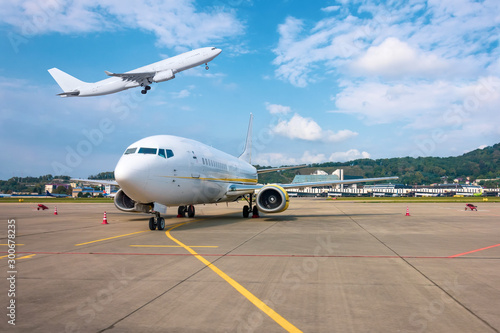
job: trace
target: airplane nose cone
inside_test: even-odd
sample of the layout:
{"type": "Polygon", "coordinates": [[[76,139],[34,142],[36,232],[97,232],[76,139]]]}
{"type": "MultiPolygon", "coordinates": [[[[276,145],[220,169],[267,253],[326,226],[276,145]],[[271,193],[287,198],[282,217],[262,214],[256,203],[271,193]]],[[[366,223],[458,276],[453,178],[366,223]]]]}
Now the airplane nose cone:
{"type": "Polygon", "coordinates": [[[222,51],[222,49],[216,49],[216,55],[219,55],[222,51]]]}
{"type": "Polygon", "coordinates": [[[133,161],[127,157],[126,159],[122,158],[118,163],[115,169],[115,179],[123,191],[132,199],[139,202],[147,202],[147,196],[146,189],[149,176],[149,164],[145,163],[139,163],[143,161],[133,161]]]}

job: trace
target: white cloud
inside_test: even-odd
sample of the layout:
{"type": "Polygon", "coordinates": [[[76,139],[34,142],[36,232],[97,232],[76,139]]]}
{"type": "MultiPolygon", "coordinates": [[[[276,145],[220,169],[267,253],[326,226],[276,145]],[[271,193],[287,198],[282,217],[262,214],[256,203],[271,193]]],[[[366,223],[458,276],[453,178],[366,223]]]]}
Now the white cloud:
{"type": "Polygon", "coordinates": [[[234,12],[218,7],[214,7],[204,12],[198,11],[193,0],[170,1],[166,0],[153,2],[144,0],[75,0],[66,2],[30,0],[26,1],[12,1],[4,2],[0,14],[0,21],[15,27],[18,33],[24,36],[28,36],[55,32],[64,34],[75,33],[86,33],[122,29],[126,27],[136,29],[142,29],[153,33],[157,36],[159,45],[170,47],[183,48],[197,47],[229,37],[240,35],[244,31],[244,26],[236,17],[234,12]]]}
{"type": "Polygon", "coordinates": [[[330,12],[337,11],[342,7],[338,6],[328,6],[320,9],[325,12],[330,12]]]}
{"type": "Polygon", "coordinates": [[[293,139],[298,139],[310,141],[339,142],[353,137],[357,135],[357,133],[347,130],[342,130],[338,132],[334,132],[330,130],[324,130],[312,119],[303,117],[298,114],[296,114],[289,120],[280,120],[276,126],[272,129],[273,133],[293,139]]]}
{"type": "Polygon", "coordinates": [[[395,84],[369,81],[345,83],[342,91],[335,96],[336,112],[356,115],[370,124],[397,123],[402,123],[409,127],[419,129],[438,127],[463,127],[467,122],[490,124],[496,119],[500,122],[500,116],[496,110],[500,104],[500,77],[486,77],[470,83],[460,83],[444,81],[399,83],[395,84]]]}
{"type": "Polygon", "coordinates": [[[500,23],[500,2],[493,0],[486,0],[479,3],[471,0],[455,1],[417,1],[398,4],[391,3],[385,4],[372,0],[349,2],[338,10],[322,10],[330,16],[308,26],[301,18],[287,17],[284,23],[278,26],[280,37],[277,47],[272,51],[277,55],[273,62],[276,67],[275,76],[298,87],[304,87],[320,78],[340,72],[346,74],[363,75],[362,70],[366,70],[372,75],[388,74],[392,76],[410,75],[446,78],[460,76],[473,80],[478,75],[485,75],[484,71],[487,66],[499,58],[500,50],[495,46],[498,41],[498,27],[500,23]]]}
{"type": "Polygon", "coordinates": [[[289,106],[285,106],[276,104],[271,104],[267,102],[264,104],[266,105],[266,109],[271,113],[269,114],[287,114],[291,112],[291,108],[289,106]]]}
{"type": "Polygon", "coordinates": [[[354,71],[360,74],[369,74],[393,77],[403,77],[409,75],[432,77],[440,76],[444,71],[449,70],[449,66],[447,62],[430,52],[423,52],[414,48],[394,37],[386,38],[380,45],[369,47],[365,54],[352,63],[352,67],[354,71]]]}

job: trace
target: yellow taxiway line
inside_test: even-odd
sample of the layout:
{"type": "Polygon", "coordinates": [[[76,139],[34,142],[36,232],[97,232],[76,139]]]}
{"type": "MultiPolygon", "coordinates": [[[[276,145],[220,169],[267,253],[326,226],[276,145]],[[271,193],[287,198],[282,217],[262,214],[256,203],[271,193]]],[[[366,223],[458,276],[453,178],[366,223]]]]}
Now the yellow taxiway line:
{"type": "Polygon", "coordinates": [[[114,239],[131,235],[141,233],[147,232],[149,230],[145,230],[145,231],[134,232],[132,233],[116,236],[102,239],[86,242],[85,243],[75,244],[75,246],[79,246],[94,243],[104,241],[112,239],[114,239]]]}
{"type": "Polygon", "coordinates": [[[21,256],[23,257],[18,257],[17,260],[23,259],[27,259],[31,258],[37,254],[30,254],[32,255],[21,256]]]}
{"type": "Polygon", "coordinates": [[[170,231],[180,226],[197,221],[201,221],[203,219],[199,219],[178,224],[170,228],[166,232],[166,236],[185,249],[195,257],[216,273],[258,308],[262,311],[287,331],[290,332],[302,332],[299,329],[289,322],[266,304],[241,285],[195,251],[191,247],[184,244],[171,235],[170,231]]]}
{"type": "MultiPolygon", "coordinates": [[[[22,259],[26,259],[31,258],[37,254],[30,254],[32,255],[28,255],[20,257],[16,257],[16,260],[22,259]]],[[[1,256],[0,259],[7,257],[9,256],[7,255],[3,256],[1,256]]]]}

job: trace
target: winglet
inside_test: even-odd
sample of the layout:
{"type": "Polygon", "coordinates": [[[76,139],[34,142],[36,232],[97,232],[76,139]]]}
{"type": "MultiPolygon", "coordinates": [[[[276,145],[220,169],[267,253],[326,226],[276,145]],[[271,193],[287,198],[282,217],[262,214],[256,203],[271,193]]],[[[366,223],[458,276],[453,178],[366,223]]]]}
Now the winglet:
{"type": "Polygon", "coordinates": [[[245,146],[243,153],[239,156],[239,159],[246,161],[247,163],[251,163],[252,140],[252,130],[253,118],[253,114],[250,114],[250,119],[248,129],[245,146]]]}
{"type": "Polygon", "coordinates": [[[114,76],[114,73],[110,72],[105,70],[106,71],[104,71],[106,75],[110,76],[114,76]]]}

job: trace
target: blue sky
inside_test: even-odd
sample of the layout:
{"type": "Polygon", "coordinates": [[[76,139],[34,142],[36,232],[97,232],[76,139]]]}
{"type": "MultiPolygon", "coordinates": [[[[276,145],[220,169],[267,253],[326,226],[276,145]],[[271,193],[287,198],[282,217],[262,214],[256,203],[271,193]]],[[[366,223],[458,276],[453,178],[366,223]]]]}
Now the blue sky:
{"type": "Polygon", "coordinates": [[[205,1],[168,1],[116,0],[94,1],[33,0],[29,1],[2,1],[0,15],[0,139],[2,143],[0,180],[16,176],[63,174],[80,177],[112,170],[126,146],[148,135],[169,134],[193,138],[235,155],[241,152],[250,112],[255,115],[253,163],[273,165],[343,161],[359,158],[381,158],[411,156],[456,156],[477,148],[500,142],[500,3],[495,0],[375,1],[369,0],[305,1],[253,1],[249,0],[205,1]],[[105,78],[104,70],[124,72],[197,47],[214,46],[223,50],[206,72],[201,66],[178,74],[174,80],[154,85],[150,93],[143,97],[138,88],[107,96],[81,98],[58,98],[60,89],[46,70],[57,67],[84,81],[94,82],[105,78]]]}

